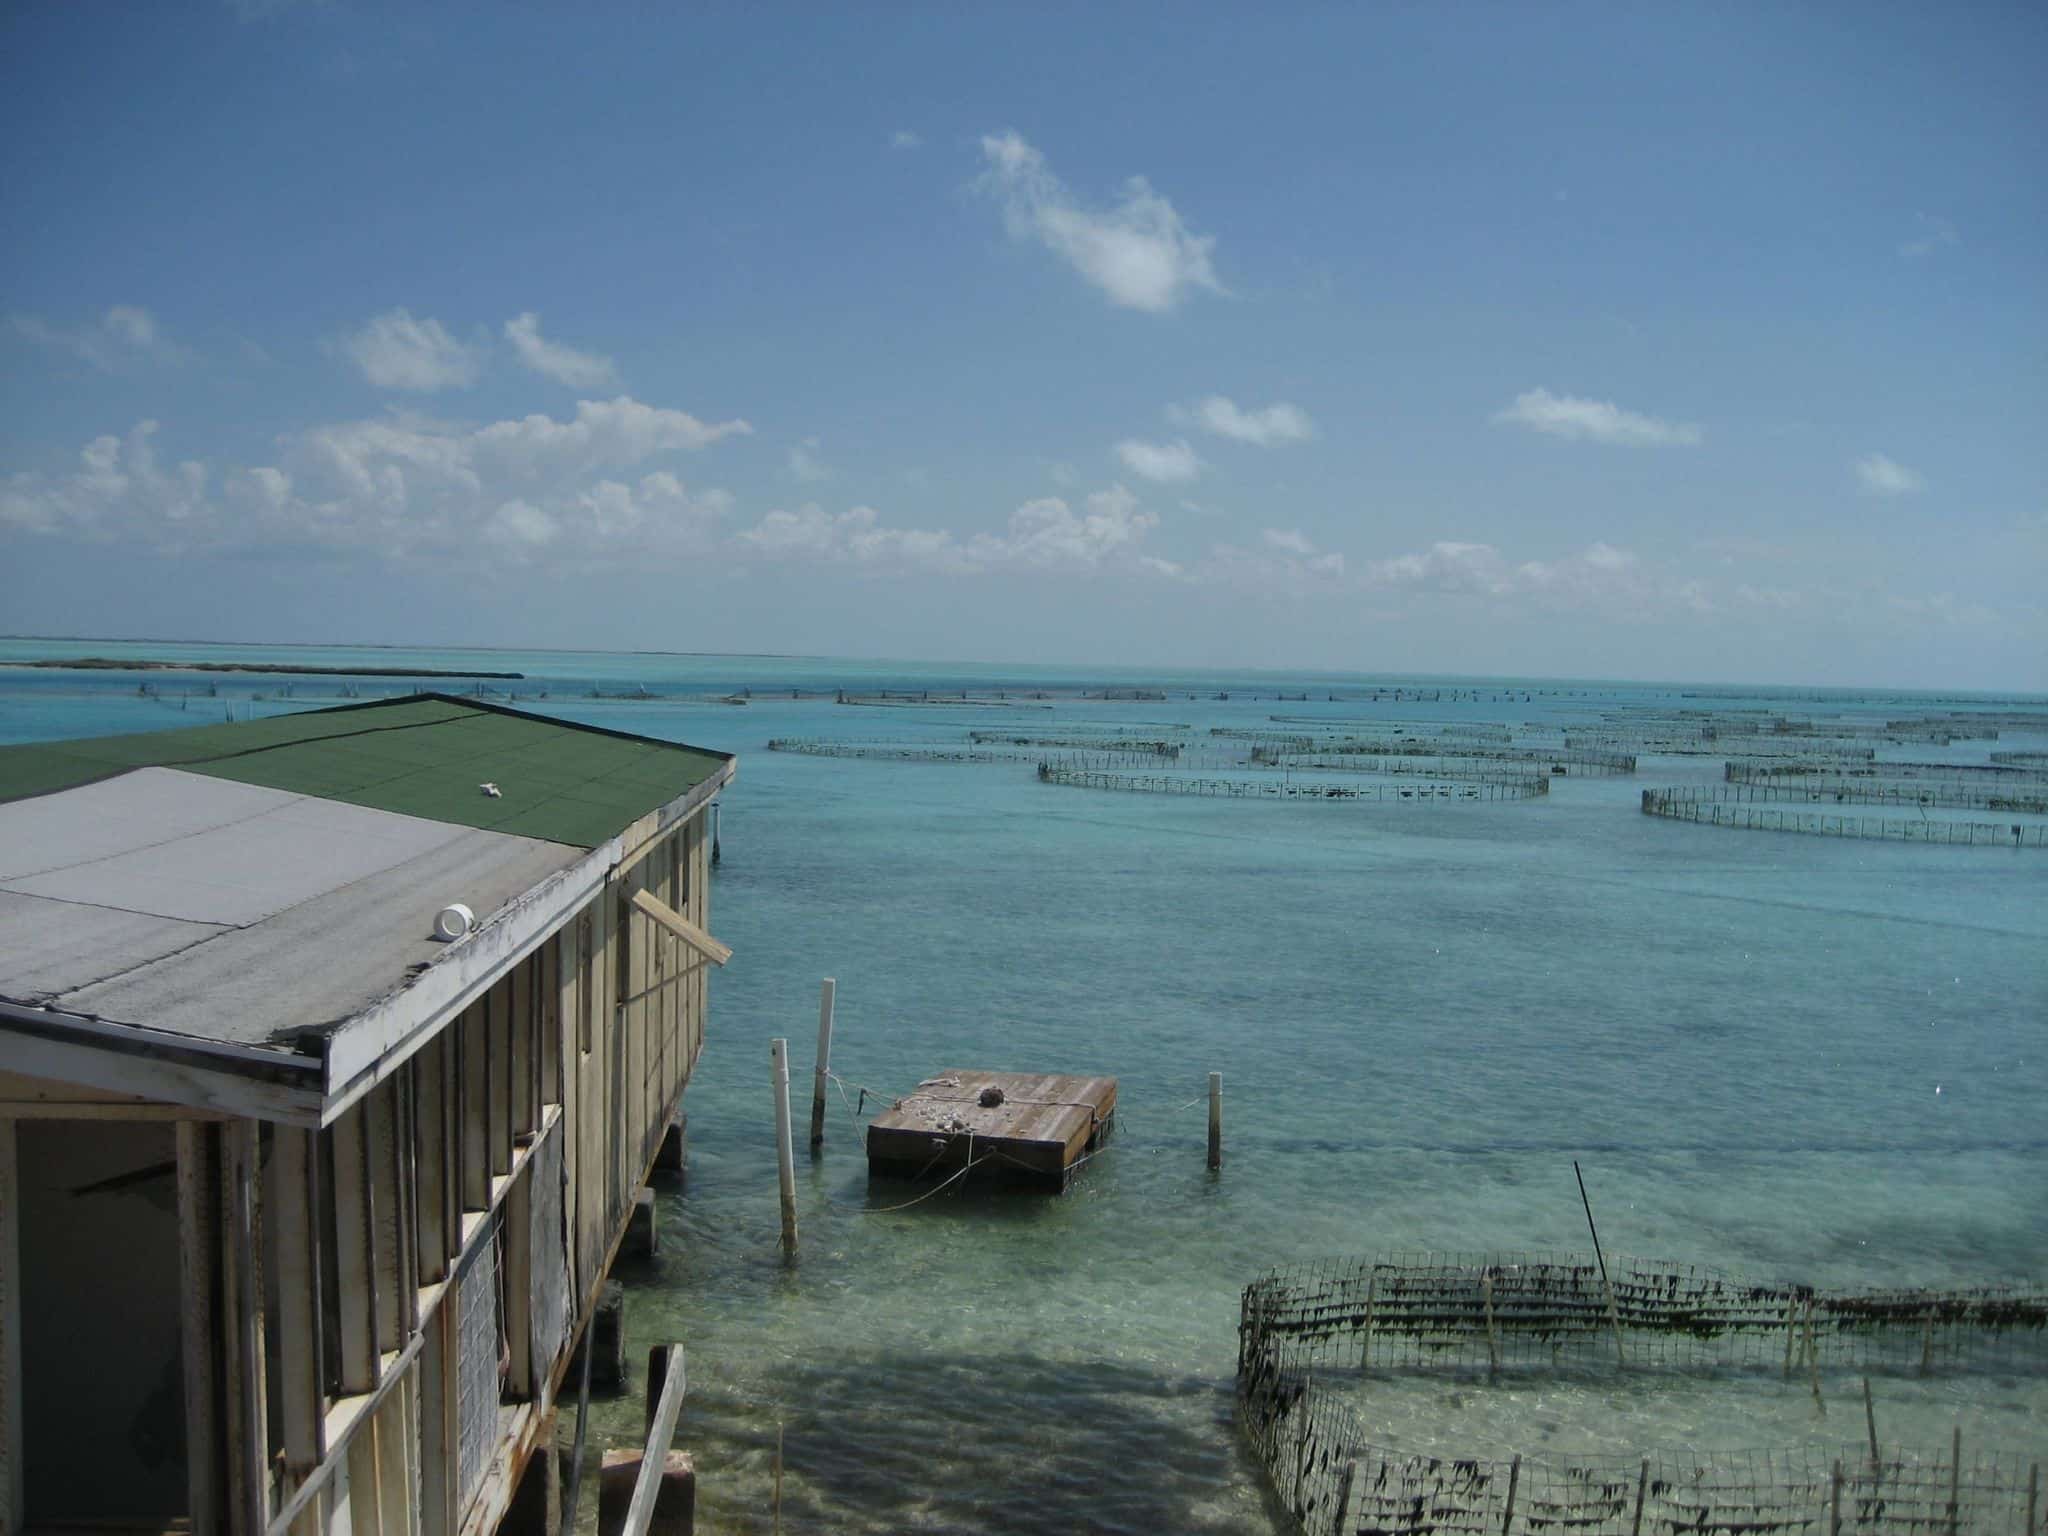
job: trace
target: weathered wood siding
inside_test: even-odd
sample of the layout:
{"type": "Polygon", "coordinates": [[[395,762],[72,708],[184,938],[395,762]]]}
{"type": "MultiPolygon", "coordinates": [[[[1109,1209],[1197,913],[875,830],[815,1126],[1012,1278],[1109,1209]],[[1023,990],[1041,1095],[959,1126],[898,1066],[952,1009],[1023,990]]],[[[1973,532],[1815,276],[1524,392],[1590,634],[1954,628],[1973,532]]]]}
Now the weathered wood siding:
{"type": "MultiPolygon", "coordinates": [[[[268,1532],[464,1536],[496,1527],[520,1469],[548,1423],[571,1343],[590,1314],[639,1191],[703,1043],[707,963],[630,903],[644,889],[701,927],[709,923],[706,817],[701,812],[636,853],[593,899],[450,1024],[320,1131],[231,1119],[24,1078],[0,1079],[0,1388],[17,1379],[19,1312],[10,1253],[13,1131],[17,1115],[176,1119],[182,1264],[170,1282],[184,1299],[189,1485],[195,1527],[251,1536],[268,1532]]],[[[19,1402],[0,1393],[0,1536],[20,1531],[19,1402]]]]}

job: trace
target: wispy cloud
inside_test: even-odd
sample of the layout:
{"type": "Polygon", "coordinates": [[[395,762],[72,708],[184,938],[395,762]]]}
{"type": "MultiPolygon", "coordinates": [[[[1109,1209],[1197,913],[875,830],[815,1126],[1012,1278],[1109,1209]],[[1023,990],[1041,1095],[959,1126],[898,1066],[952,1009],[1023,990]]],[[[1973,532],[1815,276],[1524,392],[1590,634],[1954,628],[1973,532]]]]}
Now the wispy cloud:
{"type": "Polygon", "coordinates": [[[1916,231],[1913,237],[1901,243],[1898,248],[1899,255],[1909,260],[1925,259],[1940,249],[1961,245],[1960,236],[1954,225],[1947,219],[1919,212],[1915,217],[1916,231]]]}
{"type": "Polygon", "coordinates": [[[1914,494],[1924,488],[1925,482],[1919,474],[1882,454],[1873,453],[1856,461],[1853,467],[1857,479],[1863,490],[1871,494],[1892,497],[1914,494]]]}
{"type": "Polygon", "coordinates": [[[1316,553],[1315,545],[1298,530],[1284,530],[1269,528],[1263,532],[1263,540],[1268,546],[1290,553],[1306,556],[1316,553]]]}
{"type": "Polygon", "coordinates": [[[1610,402],[1554,394],[1540,387],[1517,396],[1514,402],[1492,418],[1496,423],[1516,425],[1569,440],[1579,440],[1618,445],[1660,445],[1695,446],[1703,441],[1703,429],[1695,424],[1670,421],[1626,410],[1610,402]]]}
{"type": "Polygon", "coordinates": [[[1225,438],[1262,447],[1305,441],[1315,436],[1314,424],[1303,409],[1282,401],[1256,410],[1244,410],[1228,397],[1209,396],[1193,407],[1169,407],[1168,415],[1176,424],[1191,425],[1225,438]]]}
{"type": "Polygon", "coordinates": [[[540,332],[540,316],[533,312],[526,312],[505,323],[504,334],[525,367],[573,389],[592,390],[611,387],[617,383],[617,371],[611,359],[597,354],[582,352],[545,339],[540,332]]]}
{"type": "Polygon", "coordinates": [[[1562,610],[1600,609],[1616,615],[1639,617],[1675,611],[1709,612],[1714,605],[1701,582],[1652,572],[1635,553],[1598,541],[1577,552],[1554,559],[1511,562],[1494,545],[1478,542],[1438,541],[1426,549],[1368,563],[1363,575],[1366,587],[1379,590],[1509,600],[1531,600],[1544,607],[1562,610]]]}
{"type": "Polygon", "coordinates": [[[340,350],[355,363],[369,382],[380,388],[427,392],[472,386],[482,370],[482,350],[458,341],[436,319],[415,319],[403,306],[372,318],[362,329],[341,339],[340,350]]]}
{"type": "Polygon", "coordinates": [[[1041,242],[1117,305],[1157,313],[1171,311],[1196,290],[1223,291],[1209,258],[1214,239],[1190,233],[1172,204],[1139,176],[1127,181],[1121,202],[1107,210],[1086,209],[1051,171],[1043,155],[1013,130],[981,139],[987,169],[979,184],[1000,203],[1011,236],[1041,242]]]}
{"type": "Polygon", "coordinates": [[[566,420],[537,415],[469,427],[407,415],[323,425],[282,440],[278,463],[215,471],[196,459],[166,467],[156,454],[156,423],[144,421],[124,437],[102,435],[83,448],[76,470],[64,475],[16,474],[0,485],[0,525],[41,534],[162,549],[280,547],[367,552],[388,558],[491,553],[519,560],[550,549],[573,561],[634,560],[706,547],[731,504],[723,490],[694,491],[651,462],[750,431],[745,421],[707,423],[690,414],[623,398],[582,402],[566,420]]]}
{"type": "Polygon", "coordinates": [[[120,373],[145,364],[169,364],[185,361],[189,355],[167,337],[150,311],[142,307],[121,305],[109,308],[97,319],[72,330],[53,326],[36,315],[10,316],[12,328],[27,340],[54,351],[65,353],[103,372],[120,373]]]}
{"type": "Polygon", "coordinates": [[[897,150],[912,150],[922,147],[924,141],[918,133],[907,129],[897,129],[890,137],[890,147],[897,150]]]}
{"type": "Polygon", "coordinates": [[[759,556],[851,565],[878,572],[934,572],[971,575],[1001,570],[1082,573],[1095,570],[1121,557],[1136,557],[1136,547],[1157,523],[1156,516],[1140,509],[1135,496],[1120,485],[1090,494],[1078,510],[1063,498],[1042,498],[1024,503],[1010,514],[1004,531],[962,537],[947,529],[890,527],[873,507],[859,506],[835,515],[812,503],[795,511],[775,510],[735,536],[733,544],[759,556]]]}
{"type": "Polygon", "coordinates": [[[1194,480],[1202,471],[1203,463],[1185,439],[1162,444],[1138,439],[1126,439],[1117,444],[1115,450],[1119,458],[1132,473],[1149,480],[1161,483],[1181,483],[1194,480]]]}
{"type": "Polygon", "coordinates": [[[801,482],[814,483],[830,479],[834,471],[819,457],[820,439],[813,437],[805,439],[789,448],[786,457],[786,468],[791,477],[801,482]]]}

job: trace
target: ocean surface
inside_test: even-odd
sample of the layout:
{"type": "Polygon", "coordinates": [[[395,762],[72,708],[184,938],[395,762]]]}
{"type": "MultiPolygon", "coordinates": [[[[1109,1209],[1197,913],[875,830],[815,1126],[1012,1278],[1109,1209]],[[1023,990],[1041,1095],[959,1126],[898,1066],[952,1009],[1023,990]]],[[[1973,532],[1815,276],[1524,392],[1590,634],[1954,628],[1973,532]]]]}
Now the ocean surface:
{"type": "MultiPolygon", "coordinates": [[[[764,751],[771,737],[960,744],[968,730],[1273,729],[1271,715],[1443,725],[1582,726],[1603,710],[1903,714],[2048,708],[2044,700],[1586,682],[1007,668],[753,657],[184,646],[156,643],[0,641],[0,662],[69,655],[519,670],[485,697],[741,755],[723,805],[711,929],[737,952],[715,982],[705,1056],[688,1093],[690,1172],[661,1191],[662,1254],[624,1277],[632,1348],[683,1340],[691,1382],[680,1442],[698,1456],[701,1530],[767,1532],[774,1446],[784,1445],[783,1522],[789,1531],[1211,1532],[1280,1530],[1231,1417],[1239,1289],[1273,1265],[1372,1250],[1588,1250],[1578,1159],[1607,1251],[1715,1265],[1751,1276],[1837,1286],[2039,1279],[2048,1254],[2048,851],[1857,841],[1681,824],[1640,814],[1644,786],[1718,783],[1719,757],[1644,757],[1633,777],[1558,779],[1543,799],[1477,804],[1292,803],[1109,793],[1039,783],[1031,766],[853,760],[764,751]],[[915,1190],[868,1184],[852,1109],[952,1066],[1117,1075],[1119,1135],[1063,1197],[948,1192],[892,1213],[915,1190]],[[822,977],[837,978],[835,1066],[848,1082],[815,1163],[799,1150],[801,1262],[780,1261],[768,1041],[789,1037],[801,1120],[822,977]],[[1202,1100],[1209,1071],[1225,1075],[1225,1166],[1208,1173],[1202,1100]],[[999,704],[837,704],[839,691],[1010,694],[999,704]],[[1078,698],[1080,690],[1163,691],[1166,699],[1078,698]]],[[[1765,1376],[1408,1381],[1361,1386],[1356,1400],[1382,1444],[1449,1455],[1856,1444],[1863,1434],[1859,1380],[1824,1377],[1824,1414],[1805,1383],[1765,1376]]],[[[388,680],[0,669],[0,742],[174,727],[403,690],[388,680]]],[[[2048,1450],[2048,1387],[2032,1369],[1872,1382],[1881,1437],[1909,1445],[2048,1450]]],[[[2048,750],[2048,736],[1881,749],[1883,756],[1981,763],[1992,748],[2048,750]]],[[[637,1390],[594,1410],[596,1439],[639,1440],[637,1390]]]]}

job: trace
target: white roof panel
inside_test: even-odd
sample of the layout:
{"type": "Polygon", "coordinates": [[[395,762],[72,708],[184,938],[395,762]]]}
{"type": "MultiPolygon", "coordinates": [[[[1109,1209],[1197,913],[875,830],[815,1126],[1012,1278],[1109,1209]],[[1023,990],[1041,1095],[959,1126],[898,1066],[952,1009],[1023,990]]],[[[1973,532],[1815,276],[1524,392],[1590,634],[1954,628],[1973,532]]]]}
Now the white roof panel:
{"type": "Polygon", "coordinates": [[[431,936],[436,913],[456,901],[469,905],[479,921],[587,853],[569,845],[479,830],[159,768],[145,768],[109,780],[0,807],[0,999],[224,1041],[261,1045],[341,1022],[397,988],[447,950],[431,936]]]}

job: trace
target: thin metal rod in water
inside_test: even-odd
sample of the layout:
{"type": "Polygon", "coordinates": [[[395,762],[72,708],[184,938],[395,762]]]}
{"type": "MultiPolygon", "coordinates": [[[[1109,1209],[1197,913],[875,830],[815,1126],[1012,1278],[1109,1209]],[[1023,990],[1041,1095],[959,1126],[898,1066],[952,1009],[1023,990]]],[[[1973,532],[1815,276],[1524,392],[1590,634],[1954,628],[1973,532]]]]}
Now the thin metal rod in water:
{"type": "Polygon", "coordinates": [[[1578,1161],[1573,1159],[1573,1165],[1601,1273],[1609,1317],[1614,1333],[1618,1364],[1625,1364],[1621,1331],[1615,1300],[1602,1249],[1578,1161]]]}
{"type": "Polygon", "coordinates": [[[827,1087],[829,1078],[836,983],[833,978],[825,978],[821,983],[817,1048],[815,1060],[809,1139],[810,1151],[815,1158],[820,1152],[824,1135],[827,1087]]]}
{"type": "Polygon", "coordinates": [[[774,1092],[781,1221],[781,1243],[785,1261],[794,1263],[798,1248],[798,1238],[789,1087],[788,1048],[786,1038],[771,1039],[771,1080],[774,1092]]]}

